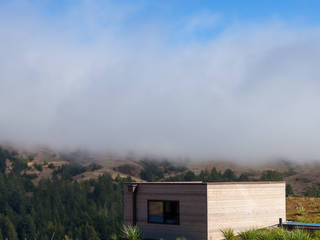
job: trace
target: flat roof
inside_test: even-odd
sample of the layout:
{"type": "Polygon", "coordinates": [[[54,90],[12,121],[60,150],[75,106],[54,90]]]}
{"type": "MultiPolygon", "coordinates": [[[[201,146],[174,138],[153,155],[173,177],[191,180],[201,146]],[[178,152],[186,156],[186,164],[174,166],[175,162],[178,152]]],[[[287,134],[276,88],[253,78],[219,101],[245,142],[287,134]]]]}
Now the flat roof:
{"type": "Polygon", "coordinates": [[[193,181],[182,181],[180,182],[128,182],[125,184],[146,184],[173,185],[214,185],[222,185],[241,184],[282,184],[286,182],[284,181],[258,181],[234,182],[211,182],[193,181]]]}

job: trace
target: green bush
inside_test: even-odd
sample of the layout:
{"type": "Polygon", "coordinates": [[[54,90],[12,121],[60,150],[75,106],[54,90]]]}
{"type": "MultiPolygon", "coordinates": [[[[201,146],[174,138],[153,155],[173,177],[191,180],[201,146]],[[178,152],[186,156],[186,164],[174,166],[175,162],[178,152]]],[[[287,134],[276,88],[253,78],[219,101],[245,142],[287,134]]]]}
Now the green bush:
{"type": "Polygon", "coordinates": [[[297,215],[302,216],[305,212],[305,208],[302,206],[298,206],[297,213],[297,215]]]}
{"type": "Polygon", "coordinates": [[[233,234],[233,231],[229,229],[222,232],[226,240],[230,239],[251,240],[305,240],[320,239],[320,232],[315,232],[312,236],[310,233],[300,230],[289,231],[282,228],[278,228],[274,229],[252,229],[242,232],[237,236],[232,238],[231,231],[233,234]]]}
{"type": "Polygon", "coordinates": [[[117,234],[115,234],[115,233],[111,235],[111,240],[119,240],[120,239],[117,234]]]}
{"type": "Polygon", "coordinates": [[[123,225],[123,227],[121,231],[122,232],[122,236],[121,237],[125,240],[141,240],[143,239],[143,235],[141,230],[136,226],[129,226],[123,225]]]}
{"type": "Polygon", "coordinates": [[[43,169],[42,165],[40,164],[34,164],[34,166],[33,164],[34,168],[41,172],[43,169]]]}
{"type": "Polygon", "coordinates": [[[294,196],[294,192],[292,186],[290,184],[286,184],[286,194],[287,198],[289,196],[294,196]]]}
{"type": "Polygon", "coordinates": [[[286,230],[282,228],[277,228],[272,230],[271,229],[271,234],[273,237],[273,239],[281,240],[285,240],[289,238],[289,232],[286,230]]]}
{"type": "Polygon", "coordinates": [[[307,232],[305,232],[301,230],[294,230],[296,231],[292,231],[289,236],[289,240],[312,240],[312,239],[311,235],[307,232]]]}
{"type": "Polygon", "coordinates": [[[314,231],[312,237],[317,240],[320,240],[320,231],[314,231]]]}
{"type": "Polygon", "coordinates": [[[282,181],[283,179],[283,174],[277,171],[273,170],[266,170],[262,172],[260,179],[262,181],[282,181]]]}
{"type": "Polygon", "coordinates": [[[263,240],[272,240],[276,239],[278,240],[278,239],[274,237],[272,232],[267,230],[260,230],[258,233],[258,238],[256,239],[263,240]]]}
{"type": "Polygon", "coordinates": [[[235,239],[235,235],[233,230],[229,228],[228,229],[220,230],[221,231],[223,235],[225,240],[233,240],[235,239]]]}
{"type": "Polygon", "coordinates": [[[48,168],[53,169],[55,168],[55,165],[53,163],[49,163],[48,166],[48,168]]]}
{"type": "Polygon", "coordinates": [[[239,236],[241,240],[256,240],[260,238],[258,238],[259,234],[259,230],[251,229],[240,233],[239,236]]]}

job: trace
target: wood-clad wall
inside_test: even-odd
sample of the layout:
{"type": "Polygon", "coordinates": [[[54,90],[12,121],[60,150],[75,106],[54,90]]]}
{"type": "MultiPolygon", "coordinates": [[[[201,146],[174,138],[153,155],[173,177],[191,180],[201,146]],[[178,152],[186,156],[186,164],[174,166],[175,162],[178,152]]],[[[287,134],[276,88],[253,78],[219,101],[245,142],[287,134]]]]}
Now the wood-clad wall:
{"type": "Polygon", "coordinates": [[[208,240],[216,240],[223,239],[220,230],[230,228],[234,229],[237,232],[254,228],[259,228],[268,227],[279,223],[279,218],[286,220],[285,186],[285,183],[268,183],[264,184],[258,183],[244,184],[238,183],[240,184],[207,184],[208,192],[208,240]]]}
{"type": "MultiPolygon", "coordinates": [[[[137,224],[144,233],[145,238],[149,238],[153,239],[162,238],[166,240],[174,240],[178,237],[185,237],[189,240],[218,240],[222,239],[221,229],[232,228],[237,232],[255,228],[269,227],[278,224],[280,217],[286,222],[285,189],[285,183],[220,183],[196,184],[192,183],[188,184],[151,184],[143,183],[138,185],[136,202],[137,220],[137,224]],[[147,218],[147,208],[148,200],[172,200],[179,201],[180,209],[180,225],[156,224],[148,223],[147,218]]],[[[132,222],[132,193],[128,191],[128,187],[125,185],[124,194],[124,222],[129,226],[132,222]]]]}
{"type": "Polygon", "coordinates": [[[127,225],[132,225],[133,218],[132,213],[132,207],[133,203],[132,196],[133,193],[128,190],[128,184],[125,184],[124,189],[124,224],[127,225]]]}
{"type": "MultiPolygon", "coordinates": [[[[137,224],[144,233],[144,238],[162,238],[166,240],[174,240],[178,237],[185,237],[189,240],[207,240],[207,185],[203,184],[139,184],[137,191],[137,224]],[[156,224],[147,222],[147,200],[174,200],[179,201],[180,211],[180,225],[156,224]]],[[[129,193],[127,187],[125,187],[124,206],[125,204],[124,217],[125,224],[131,224],[132,220],[132,193],[129,193]]]]}

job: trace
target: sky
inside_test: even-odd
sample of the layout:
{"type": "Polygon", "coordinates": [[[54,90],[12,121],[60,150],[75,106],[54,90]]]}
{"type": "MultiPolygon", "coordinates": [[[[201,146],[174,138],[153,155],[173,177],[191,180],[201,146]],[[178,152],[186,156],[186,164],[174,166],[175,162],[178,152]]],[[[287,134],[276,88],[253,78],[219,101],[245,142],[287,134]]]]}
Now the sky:
{"type": "Polygon", "coordinates": [[[319,92],[320,28],[319,1],[219,1],[137,0],[133,1],[71,0],[0,0],[0,141],[27,146],[47,145],[59,149],[85,149],[98,152],[150,154],[171,157],[189,157],[195,159],[217,158],[258,161],[273,158],[283,158],[299,160],[320,160],[320,129],[319,92]]]}

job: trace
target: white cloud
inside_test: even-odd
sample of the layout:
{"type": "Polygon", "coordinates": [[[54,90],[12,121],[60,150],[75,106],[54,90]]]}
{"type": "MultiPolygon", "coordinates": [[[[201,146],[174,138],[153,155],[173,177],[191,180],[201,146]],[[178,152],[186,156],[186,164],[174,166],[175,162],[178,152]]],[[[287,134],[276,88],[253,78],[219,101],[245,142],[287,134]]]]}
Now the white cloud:
{"type": "MultiPolygon", "coordinates": [[[[318,146],[320,114],[318,110],[320,84],[319,80],[320,32],[317,28],[308,29],[296,28],[274,22],[269,24],[243,25],[228,28],[220,35],[204,44],[183,45],[178,48],[167,44],[161,34],[175,34],[163,31],[167,27],[162,24],[160,34],[154,29],[143,28],[138,31],[114,31],[120,21],[116,20],[111,28],[91,28],[96,35],[89,41],[82,40],[73,28],[59,32],[63,27],[48,21],[39,15],[32,19],[22,17],[13,21],[11,16],[2,17],[0,25],[0,140],[29,144],[46,144],[57,147],[85,147],[93,150],[123,152],[131,151],[175,156],[208,157],[222,157],[240,159],[260,159],[270,157],[286,157],[300,159],[318,159],[320,155],[318,146]]],[[[90,20],[91,25],[100,25],[94,20],[90,20]]]]}

